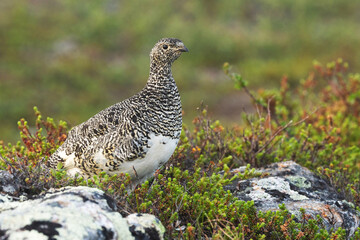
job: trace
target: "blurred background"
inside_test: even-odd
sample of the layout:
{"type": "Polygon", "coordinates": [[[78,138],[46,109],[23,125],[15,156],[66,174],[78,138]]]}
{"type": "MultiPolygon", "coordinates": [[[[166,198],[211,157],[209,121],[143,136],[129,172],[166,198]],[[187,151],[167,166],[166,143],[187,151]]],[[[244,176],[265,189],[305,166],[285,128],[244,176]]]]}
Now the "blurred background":
{"type": "Polygon", "coordinates": [[[67,0],[0,0],[0,139],[13,142],[19,139],[17,125],[18,119],[25,117],[30,123],[34,122],[33,106],[37,106],[44,116],[51,116],[57,121],[61,119],[74,126],[86,120],[99,111],[138,92],[146,83],[149,70],[149,53],[154,44],[162,37],[175,37],[181,39],[191,52],[184,54],[173,66],[173,74],[180,90],[185,116],[185,123],[190,124],[199,105],[209,105],[209,111],[213,118],[222,120],[228,126],[239,122],[242,111],[250,111],[250,100],[241,92],[233,89],[233,83],[222,71],[223,62],[229,62],[249,83],[249,88],[255,90],[262,88],[278,88],[282,75],[287,75],[292,86],[307,76],[314,60],[326,63],[340,57],[349,62],[351,71],[360,71],[360,1],[346,0],[235,0],[217,1],[213,0],[183,1],[158,0],[154,1],[94,0],[79,1],[67,0]]]}

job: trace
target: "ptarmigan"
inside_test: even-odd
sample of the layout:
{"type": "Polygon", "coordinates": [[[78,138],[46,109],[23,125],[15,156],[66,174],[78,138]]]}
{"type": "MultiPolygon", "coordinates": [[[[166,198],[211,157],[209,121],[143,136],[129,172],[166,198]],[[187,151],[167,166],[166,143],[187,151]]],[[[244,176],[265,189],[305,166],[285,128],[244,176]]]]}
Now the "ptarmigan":
{"type": "Polygon", "coordinates": [[[170,38],[165,38],[157,41],[150,54],[150,74],[145,87],[137,94],[121,102],[115,104],[98,113],[86,121],[72,129],[69,133],[67,139],[48,160],[48,165],[53,168],[57,167],[58,163],[62,163],[68,174],[73,176],[77,173],[86,177],[103,172],[110,174],[128,173],[131,177],[134,185],[142,182],[153,175],[156,170],[169,160],[178,143],[182,127],[182,110],[179,92],[171,72],[172,63],[184,52],[189,52],[181,40],[170,38]]]}

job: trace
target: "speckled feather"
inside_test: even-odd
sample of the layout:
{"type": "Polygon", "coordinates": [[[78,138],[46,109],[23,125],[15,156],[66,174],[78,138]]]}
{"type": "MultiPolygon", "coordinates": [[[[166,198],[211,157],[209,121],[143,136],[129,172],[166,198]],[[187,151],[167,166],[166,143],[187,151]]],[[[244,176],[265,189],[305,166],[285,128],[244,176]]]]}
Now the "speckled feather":
{"type": "Polygon", "coordinates": [[[69,133],[67,139],[48,160],[49,166],[55,168],[60,161],[71,175],[79,174],[89,176],[105,171],[109,174],[113,174],[122,172],[131,174],[135,184],[141,182],[152,175],[156,170],[170,158],[179,140],[182,126],[182,112],[179,92],[171,71],[171,65],[182,53],[189,51],[180,40],[172,38],[165,38],[156,43],[150,54],[150,73],[146,86],[137,94],[121,102],[114,104],[95,115],[85,122],[73,128],[69,133]]]}

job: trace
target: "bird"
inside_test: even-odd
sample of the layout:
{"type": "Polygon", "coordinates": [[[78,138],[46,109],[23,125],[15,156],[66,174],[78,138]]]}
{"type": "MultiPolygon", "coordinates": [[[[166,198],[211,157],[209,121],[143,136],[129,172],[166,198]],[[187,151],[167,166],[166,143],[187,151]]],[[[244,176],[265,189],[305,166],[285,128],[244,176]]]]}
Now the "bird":
{"type": "Polygon", "coordinates": [[[150,51],[150,71],[148,79],[144,88],[136,94],[101,111],[86,121],[72,128],[69,132],[66,141],[48,158],[47,165],[51,168],[66,168],[67,174],[74,177],[80,175],[88,178],[103,172],[110,175],[123,173],[130,175],[133,186],[142,183],[154,175],[155,171],[167,162],[174,152],[179,141],[182,128],[182,106],[179,92],[171,71],[172,64],[183,53],[189,51],[181,40],[174,38],[161,38],[150,51]]]}

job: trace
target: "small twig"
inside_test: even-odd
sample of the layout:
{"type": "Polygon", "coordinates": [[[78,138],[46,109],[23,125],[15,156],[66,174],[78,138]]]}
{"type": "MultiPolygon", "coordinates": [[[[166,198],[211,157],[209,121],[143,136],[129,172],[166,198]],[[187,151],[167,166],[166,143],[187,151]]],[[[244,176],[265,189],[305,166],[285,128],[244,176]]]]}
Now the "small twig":
{"type": "Polygon", "coordinates": [[[264,150],[273,140],[277,135],[292,124],[292,119],[291,121],[287,123],[284,127],[282,127],[275,132],[267,142],[266,140],[266,142],[256,153],[256,154],[264,150]]]}
{"type": "Polygon", "coordinates": [[[295,126],[303,122],[307,119],[308,119],[310,115],[307,116],[299,121],[293,124],[293,122],[292,120],[287,123],[287,124],[276,131],[271,137],[256,153],[256,154],[264,150],[274,139],[274,138],[287,128],[290,126],[295,126]]]}
{"type": "Polygon", "coordinates": [[[243,86],[244,91],[246,92],[255,103],[261,105],[265,110],[266,108],[266,106],[262,105],[259,101],[249,90],[246,86],[243,86]]]}
{"type": "Polygon", "coordinates": [[[135,172],[135,177],[138,178],[138,175],[136,170],[134,166],[133,165],[134,174],[135,172]]]}
{"type": "MultiPolygon", "coordinates": [[[[216,217],[216,219],[209,219],[208,215],[206,213],[205,216],[206,216],[208,220],[205,222],[209,222],[210,226],[214,229],[215,227],[212,222],[223,224],[223,226],[227,226],[230,225],[235,226],[229,221],[224,219],[220,219],[216,217]]],[[[230,239],[236,239],[231,236],[222,228],[225,228],[217,224],[216,225],[218,226],[215,226],[220,228],[217,228],[230,239]]]]}
{"type": "Polygon", "coordinates": [[[267,110],[268,118],[270,119],[268,119],[270,134],[272,134],[271,123],[272,116],[270,108],[270,104],[273,98],[274,97],[270,97],[268,100],[267,106],[267,110]]]}

